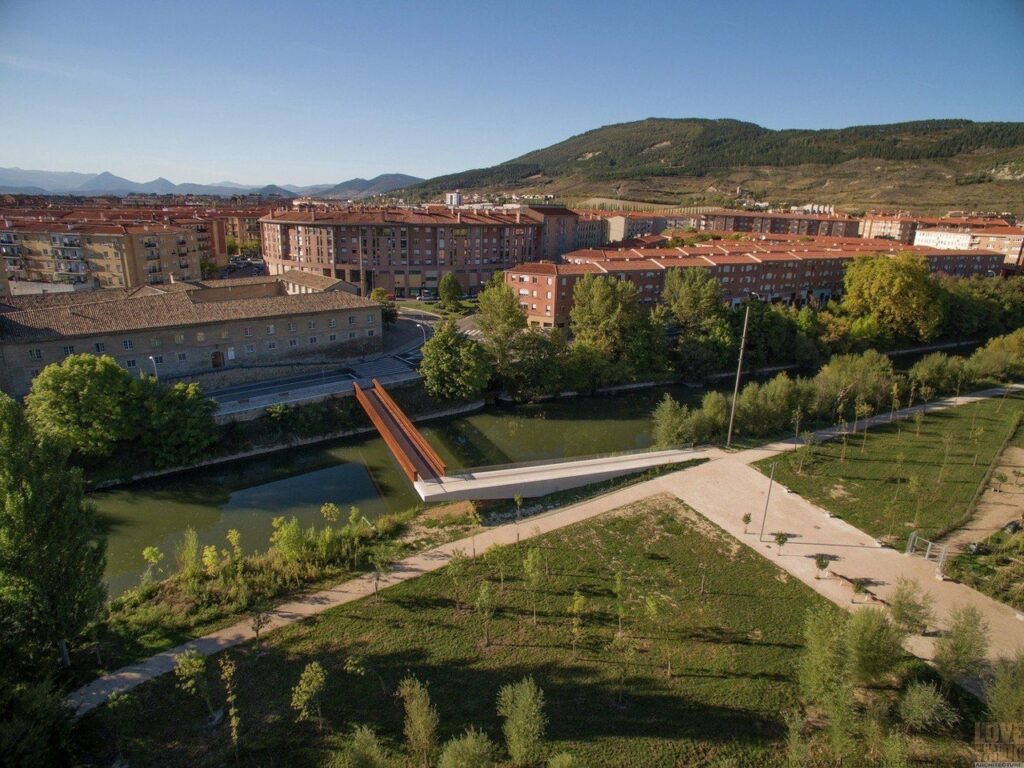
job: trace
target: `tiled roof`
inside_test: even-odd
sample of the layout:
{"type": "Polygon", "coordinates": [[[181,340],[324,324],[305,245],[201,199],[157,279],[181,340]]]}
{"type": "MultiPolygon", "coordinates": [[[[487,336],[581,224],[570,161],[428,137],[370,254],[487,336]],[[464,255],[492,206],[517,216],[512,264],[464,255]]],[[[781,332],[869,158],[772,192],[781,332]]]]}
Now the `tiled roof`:
{"type": "Polygon", "coordinates": [[[94,301],[76,301],[77,294],[61,294],[70,298],[65,302],[0,312],[0,342],[22,342],[55,340],[63,337],[107,334],[250,319],[272,318],[299,314],[379,307],[376,303],[343,291],[206,301],[199,299],[204,291],[176,291],[162,294],[126,295],[122,290],[90,292],[96,295],[94,301]]]}

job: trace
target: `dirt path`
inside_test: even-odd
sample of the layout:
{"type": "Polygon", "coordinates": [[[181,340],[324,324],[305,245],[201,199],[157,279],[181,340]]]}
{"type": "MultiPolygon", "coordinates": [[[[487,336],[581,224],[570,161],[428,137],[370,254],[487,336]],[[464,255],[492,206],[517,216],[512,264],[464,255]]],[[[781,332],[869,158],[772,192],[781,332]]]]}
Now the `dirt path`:
{"type": "Polygon", "coordinates": [[[1024,448],[1010,444],[1000,457],[992,475],[992,479],[1001,473],[1006,476],[1008,482],[1000,483],[991,479],[979,500],[973,516],[966,525],[955,531],[941,541],[949,546],[951,552],[962,552],[969,544],[983,541],[1013,520],[1020,520],[1024,512],[1024,448]],[[1022,473],[1019,481],[1015,472],[1022,473]]]}

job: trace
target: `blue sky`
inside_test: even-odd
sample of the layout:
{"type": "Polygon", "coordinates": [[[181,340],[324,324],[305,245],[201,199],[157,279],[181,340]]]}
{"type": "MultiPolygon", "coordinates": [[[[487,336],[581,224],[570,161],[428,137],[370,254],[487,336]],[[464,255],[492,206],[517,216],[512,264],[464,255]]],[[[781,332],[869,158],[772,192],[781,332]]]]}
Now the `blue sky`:
{"type": "Polygon", "coordinates": [[[831,127],[940,117],[1024,121],[1024,0],[930,0],[643,2],[515,2],[259,1],[151,2],[0,0],[0,104],[0,166],[115,173],[138,181],[164,176],[176,182],[319,183],[394,171],[426,176],[491,165],[595,127],[647,117],[732,117],[772,127],[831,127]]]}

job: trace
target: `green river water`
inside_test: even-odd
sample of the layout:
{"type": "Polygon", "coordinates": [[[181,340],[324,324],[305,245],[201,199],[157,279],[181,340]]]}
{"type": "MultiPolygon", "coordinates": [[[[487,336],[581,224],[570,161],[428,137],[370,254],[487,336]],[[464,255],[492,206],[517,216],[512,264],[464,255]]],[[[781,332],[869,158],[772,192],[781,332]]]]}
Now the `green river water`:
{"type": "MultiPolygon", "coordinates": [[[[173,551],[185,528],[194,526],[202,543],[224,545],[227,530],[238,529],[246,550],[266,549],[273,516],[294,515],[304,523],[321,522],[319,506],[329,500],[345,508],[355,504],[370,519],[382,513],[400,511],[419,503],[419,498],[378,436],[367,435],[287,450],[92,494],[108,536],[108,583],[113,596],[137,583],[144,567],[141,552],[145,546],[156,545],[166,554],[165,567],[173,560],[173,551]]],[[[430,422],[420,428],[451,469],[546,459],[554,459],[644,448],[651,444],[650,413],[666,391],[681,401],[693,403],[701,392],[680,387],[664,387],[604,396],[561,400],[540,404],[490,407],[475,414],[430,422]]]]}

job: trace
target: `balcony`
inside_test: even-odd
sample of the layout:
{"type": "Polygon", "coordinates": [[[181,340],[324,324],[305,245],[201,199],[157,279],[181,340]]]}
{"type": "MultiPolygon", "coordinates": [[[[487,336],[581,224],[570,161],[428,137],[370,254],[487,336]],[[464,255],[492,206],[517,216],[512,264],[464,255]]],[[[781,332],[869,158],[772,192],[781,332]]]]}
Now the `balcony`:
{"type": "Polygon", "coordinates": [[[156,274],[161,272],[161,267],[158,265],[150,265],[145,268],[145,272],[148,274],[156,274]]]}
{"type": "Polygon", "coordinates": [[[144,240],[143,245],[144,248],[158,248],[158,243],[155,239],[144,240]]]}
{"type": "Polygon", "coordinates": [[[60,239],[60,245],[63,247],[70,247],[77,248],[81,246],[81,239],[77,237],[65,237],[60,239]]]}
{"type": "Polygon", "coordinates": [[[180,269],[185,269],[185,270],[189,269],[190,265],[188,261],[186,260],[179,260],[178,265],[180,269]]]}
{"type": "Polygon", "coordinates": [[[85,274],[87,270],[85,265],[81,263],[65,262],[58,262],[55,267],[55,272],[62,274],[85,274]]]}
{"type": "Polygon", "coordinates": [[[145,259],[148,261],[156,261],[160,259],[160,255],[159,252],[147,252],[145,255],[145,259]]]}
{"type": "Polygon", "coordinates": [[[72,247],[59,247],[53,249],[51,255],[56,258],[63,259],[74,259],[79,260],[83,259],[82,253],[78,248],[72,247]]]}

